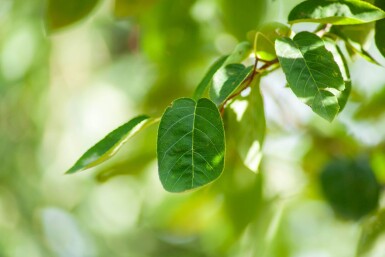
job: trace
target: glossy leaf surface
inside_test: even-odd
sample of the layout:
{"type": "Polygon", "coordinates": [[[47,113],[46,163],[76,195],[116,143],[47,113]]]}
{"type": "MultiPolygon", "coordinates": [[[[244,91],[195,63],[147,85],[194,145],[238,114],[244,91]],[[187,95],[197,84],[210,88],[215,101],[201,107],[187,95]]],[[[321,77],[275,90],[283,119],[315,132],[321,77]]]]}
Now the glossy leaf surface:
{"type": "Polygon", "coordinates": [[[208,71],[203,78],[195,90],[193,98],[196,100],[197,100],[203,96],[206,90],[209,86],[215,73],[220,69],[225,62],[228,57],[229,56],[223,56],[214,62],[211,66],[208,71]]]}
{"type": "Polygon", "coordinates": [[[311,107],[314,112],[331,122],[338,113],[340,109],[338,101],[338,96],[345,88],[345,84],[340,70],[332,55],[325,47],[324,41],[314,34],[307,32],[301,32],[295,36],[293,40],[289,38],[285,38],[277,39],[275,45],[280,64],[285,74],[290,87],[297,97],[311,107]]]}
{"type": "Polygon", "coordinates": [[[157,148],[159,176],[162,184],[165,189],[170,192],[180,192],[202,186],[214,180],[221,174],[224,167],[225,144],[223,123],[216,105],[208,99],[204,98],[197,101],[187,98],[181,98],[174,101],[172,106],[168,107],[163,115],[159,126],[157,148]]]}
{"type": "Polygon", "coordinates": [[[289,23],[308,22],[327,23],[337,25],[341,25],[358,24],[376,21],[385,18],[385,12],[378,8],[364,1],[354,0],[341,0],[337,1],[333,0],[307,0],[296,6],[289,14],[289,23]]]}
{"type": "Polygon", "coordinates": [[[147,116],[143,115],[132,119],[123,125],[116,129],[110,133],[104,138],[83,154],[80,158],[66,173],[73,173],[87,169],[95,166],[104,162],[110,158],[117,153],[117,152],[127,140],[133,136],[145,127],[154,123],[158,120],[152,119],[147,116]]]}
{"type": "Polygon", "coordinates": [[[70,25],[80,20],[85,18],[95,8],[99,1],[100,0],[48,0],[48,7],[46,13],[46,26],[49,31],[54,31],[70,25]]]}
{"type": "Polygon", "coordinates": [[[215,104],[220,105],[242,84],[253,70],[253,66],[246,67],[242,64],[229,64],[218,71],[214,76],[212,85],[210,89],[210,97],[215,104]]]}

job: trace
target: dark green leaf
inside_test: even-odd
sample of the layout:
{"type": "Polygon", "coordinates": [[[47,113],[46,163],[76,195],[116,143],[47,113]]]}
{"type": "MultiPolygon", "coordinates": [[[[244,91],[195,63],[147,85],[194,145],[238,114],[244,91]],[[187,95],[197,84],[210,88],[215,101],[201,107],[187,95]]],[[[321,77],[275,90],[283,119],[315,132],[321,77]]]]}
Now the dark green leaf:
{"type": "MultiPolygon", "coordinates": [[[[375,29],[375,42],[377,47],[381,54],[385,57],[385,20],[380,20],[376,22],[375,29]]],[[[381,9],[385,10],[385,1],[383,0],[376,0],[375,2],[376,6],[380,7],[381,9]]]]}
{"type": "Polygon", "coordinates": [[[333,0],[307,0],[296,6],[290,13],[288,19],[290,23],[307,22],[328,23],[336,25],[341,25],[358,24],[376,21],[385,18],[385,12],[367,2],[358,0],[341,0],[337,1],[333,0]]]}
{"type": "Polygon", "coordinates": [[[103,163],[117,153],[117,152],[126,141],[137,133],[144,128],[158,121],[157,119],[152,119],[147,116],[143,115],[132,119],[123,125],[116,129],[110,133],[103,139],[96,144],[82,155],[80,159],[66,172],[68,174],[73,173],[87,169],[103,163]]]}
{"type": "Polygon", "coordinates": [[[320,177],[322,190],[327,200],[338,216],[344,218],[357,220],[375,210],[378,206],[380,190],[379,185],[367,159],[363,158],[354,159],[341,158],[332,161],[325,166],[322,171],[320,177]]]}
{"type": "Polygon", "coordinates": [[[314,34],[307,32],[301,32],[296,35],[293,40],[289,38],[285,38],[277,39],[275,45],[280,64],[285,74],[290,87],[295,94],[303,101],[312,108],[314,112],[329,121],[332,121],[339,111],[340,107],[338,103],[338,96],[345,88],[344,80],[340,70],[331,53],[325,47],[323,40],[314,34]]]}
{"type": "Polygon", "coordinates": [[[213,82],[210,89],[210,97],[216,105],[220,105],[243,83],[253,70],[253,66],[246,67],[241,64],[230,64],[224,67],[223,67],[214,75],[213,82]]]}
{"type": "Polygon", "coordinates": [[[194,93],[194,94],[193,98],[196,100],[200,99],[204,94],[204,93],[210,84],[214,75],[217,71],[219,69],[220,69],[228,57],[229,56],[223,56],[214,62],[197,87],[194,93]]]}
{"type": "Polygon", "coordinates": [[[214,180],[221,174],[224,167],[225,144],[223,123],[218,110],[214,103],[207,99],[203,98],[197,101],[187,98],[181,98],[174,101],[172,106],[168,107],[163,115],[159,126],[157,148],[159,176],[163,186],[168,192],[179,192],[199,187],[204,185],[214,180]]]}
{"type": "Polygon", "coordinates": [[[48,6],[46,14],[46,26],[49,31],[54,31],[62,28],[72,24],[86,17],[95,7],[98,4],[99,0],[48,0],[48,6]]]}
{"type": "Polygon", "coordinates": [[[256,76],[250,84],[251,90],[247,96],[239,96],[232,102],[229,109],[228,134],[234,139],[237,150],[245,166],[254,172],[258,170],[259,165],[262,155],[261,151],[265,135],[266,127],[263,99],[260,90],[260,76],[256,76]]]}
{"type": "Polygon", "coordinates": [[[342,52],[335,42],[327,38],[324,39],[326,49],[331,52],[340,70],[345,83],[345,88],[338,96],[337,94],[338,102],[340,108],[339,112],[341,112],[344,108],[346,104],[350,94],[351,88],[351,81],[350,74],[346,60],[344,57],[342,52]]]}

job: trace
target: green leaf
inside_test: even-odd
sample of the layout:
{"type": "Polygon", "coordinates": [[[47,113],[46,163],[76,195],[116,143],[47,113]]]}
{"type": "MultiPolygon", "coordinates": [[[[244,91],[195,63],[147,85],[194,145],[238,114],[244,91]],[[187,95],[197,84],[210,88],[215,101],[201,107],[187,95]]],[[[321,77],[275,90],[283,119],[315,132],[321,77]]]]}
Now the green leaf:
{"type": "Polygon", "coordinates": [[[248,95],[238,97],[231,103],[229,107],[228,134],[234,139],[236,148],[245,166],[254,172],[257,172],[262,156],[262,147],[265,135],[266,127],[263,99],[260,90],[260,76],[255,76],[250,85],[251,90],[248,95]]]}
{"type": "Polygon", "coordinates": [[[377,209],[379,203],[380,187],[368,160],[365,158],[357,158],[355,159],[345,158],[331,160],[321,171],[320,176],[321,187],[325,197],[338,216],[347,219],[357,220],[377,209]]]}
{"type": "Polygon", "coordinates": [[[276,40],[275,48],[282,68],[286,76],[287,81],[290,87],[297,97],[311,107],[314,112],[331,122],[338,113],[340,109],[337,96],[345,89],[344,81],[340,70],[332,55],[325,47],[323,40],[314,34],[307,32],[300,32],[295,36],[293,40],[289,38],[281,38],[276,40]]]}
{"type": "Polygon", "coordinates": [[[343,40],[344,40],[347,50],[355,54],[359,55],[366,60],[374,64],[381,66],[381,64],[372,57],[365,49],[363,45],[365,44],[368,37],[364,36],[367,32],[373,30],[369,26],[366,28],[361,25],[357,25],[353,26],[349,26],[337,27],[333,26],[330,33],[334,34],[343,40]],[[357,34],[362,36],[357,36],[357,34]],[[353,28],[357,28],[356,30],[353,28]]]}
{"type": "MultiPolygon", "coordinates": [[[[375,25],[375,42],[377,47],[381,54],[385,57],[385,20],[378,20],[375,25]]],[[[383,0],[376,0],[375,3],[376,5],[384,10],[385,8],[385,1],[383,0]]]]}
{"type": "Polygon", "coordinates": [[[235,63],[240,63],[247,58],[251,54],[252,50],[252,46],[249,42],[246,41],[238,43],[232,53],[229,55],[224,64],[225,65],[235,63]]]}
{"type": "Polygon", "coordinates": [[[163,115],[159,126],[157,148],[159,175],[162,184],[165,189],[170,192],[180,192],[202,186],[214,180],[221,175],[224,165],[225,145],[224,130],[222,120],[218,110],[214,103],[205,98],[200,99],[196,102],[188,98],[181,98],[174,101],[172,106],[168,107],[163,115]]]}
{"type": "Polygon", "coordinates": [[[374,216],[369,219],[365,222],[363,223],[363,227],[360,238],[358,244],[356,254],[356,256],[365,256],[366,253],[370,252],[370,251],[374,246],[377,241],[378,238],[384,233],[385,227],[385,210],[383,209],[382,209],[374,216]]]}
{"type": "Polygon", "coordinates": [[[229,56],[224,56],[220,58],[213,63],[206,74],[197,87],[194,93],[193,98],[196,100],[200,99],[204,94],[206,90],[210,84],[214,75],[222,66],[225,62],[228,57],[229,56]]]}
{"type": "Polygon", "coordinates": [[[356,0],[307,0],[294,7],[288,16],[289,23],[308,22],[327,23],[337,25],[341,25],[358,24],[376,21],[385,18],[385,12],[378,8],[364,1],[356,0]]]}
{"type": "Polygon", "coordinates": [[[91,13],[92,10],[96,7],[100,0],[48,0],[48,5],[46,13],[46,26],[49,31],[55,31],[62,28],[70,25],[81,20],[91,13]]]}
{"type": "Polygon", "coordinates": [[[252,71],[252,67],[246,67],[240,63],[248,57],[251,53],[252,49],[252,45],[248,42],[240,42],[235,48],[225,61],[220,69],[214,74],[210,88],[210,99],[219,106],[240,86],[250,73],[252,71]]]}
{"type": "Polygon", "coordinates": [[[210,97],[213,102],[219,106],[226,101],[226,99],[234,93],[240,85],[244,83],[244,82],[251,73],[253,69],[253,66],[246,67],[241,64],[230,64],[224,67],[223,67],[214,75],[213,82],[210,89],[210,97]]]}
{"type": "Polygon", "coordinates": [[[93,167],[102,163],[109,159],[114,155],[115,155],[125,142],[133,136],[144,128],[157,122],[159,119],[152,119],[147,116],[143,115],[132,119],[126,123],[116,129],[110,133],[103,139],[96,144],[83,154],[80,158],[66,173],[67,174],[73,173],[87,169],[93,167]]]}
{"type": "Polygon", "coordinates": [[[148,9],[157,1],[155,0],[148,0],[144,1],[140,0],[115,0],[114,3],[115,3],[114,8],[114,15],[119,18],[125,18],[134,16],[138,16],[145,12],[148,9]]]}
{"type": "Polygon", "coordinates": [[[274,22],[263,25],[256,33],[255,38],[255,48],[256,56],[260,59],[266,61],[272,61],[277,57],[275,51],[274,44],[276,39],[282,37],[287,37],[291,35],[291,30],[287,26],[277,22],[274,22]]]}
{"type": "Polygon", "coordinates": [[[350,94],[351,90],[351,82],[350,73],[348,67],[347,62],[342,52],[335,42],[327,38],[324,39],[326,49],[330,52],[332,53],[334,59],[338,66],[340,70],[345,83],[345,89],[337,95],[338,101],[340,108],[339,112],[341,112],[344,108],[346,104],[350,94]]]}

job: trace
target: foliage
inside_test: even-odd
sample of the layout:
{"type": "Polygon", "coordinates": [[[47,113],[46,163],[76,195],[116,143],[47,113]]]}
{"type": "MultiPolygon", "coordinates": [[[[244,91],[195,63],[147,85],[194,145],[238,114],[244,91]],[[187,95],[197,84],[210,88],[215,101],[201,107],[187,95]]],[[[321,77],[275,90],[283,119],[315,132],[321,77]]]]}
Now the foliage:
{"type": "Polygon", "coordinates": [[[0,0],[0,150],[2,162],[0,171],[0,256],[205,256],[209,257],[222,256],[382,256],[384,209],[381,199],[385,182],[384,115],[384,1],[334,0],[276,1],[186,0],[144,1],[130,0],[42,1],[0,0]],[[67,172],[75,175],[63,175],[63,167],[71,167],[67,172]],[[97,173],[79,172],[93,167],[97,173]],[[74,165],[69,164],[81,155],[74,165]]]}

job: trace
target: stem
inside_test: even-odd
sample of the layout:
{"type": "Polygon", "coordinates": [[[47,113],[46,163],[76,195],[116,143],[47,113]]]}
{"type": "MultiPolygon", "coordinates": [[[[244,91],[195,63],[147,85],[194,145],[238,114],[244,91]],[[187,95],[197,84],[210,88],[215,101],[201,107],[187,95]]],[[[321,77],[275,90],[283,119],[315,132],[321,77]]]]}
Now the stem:
{"type": "Polygon", "coordinates": [[[329,32],[332,26],[332,24],[326,24],[319,29],[320,30],[313,32],[320,37],[322,37],[328,32],[329,32]]]}
{"type": "Polygon", "coordinates": [[[274,64],[278,63],[278,59],[275,59],[271,61],[266,61],[263,66],[262,66],[258,69],[257,67],[259,59],[257,58],[256,57],[254,64],[254,66],[252,72],[245,80],[242,84],[244,84],[244,86],[239,90],[233,94],[228,97],[223,103],[220,107],[220,112],[222,116],[223,116],[225,105],[226,107],[227,103],[233,99],[241,94],[241,92],[248,88],[251,84],[255,76],[261,74],[274,64]]]}

